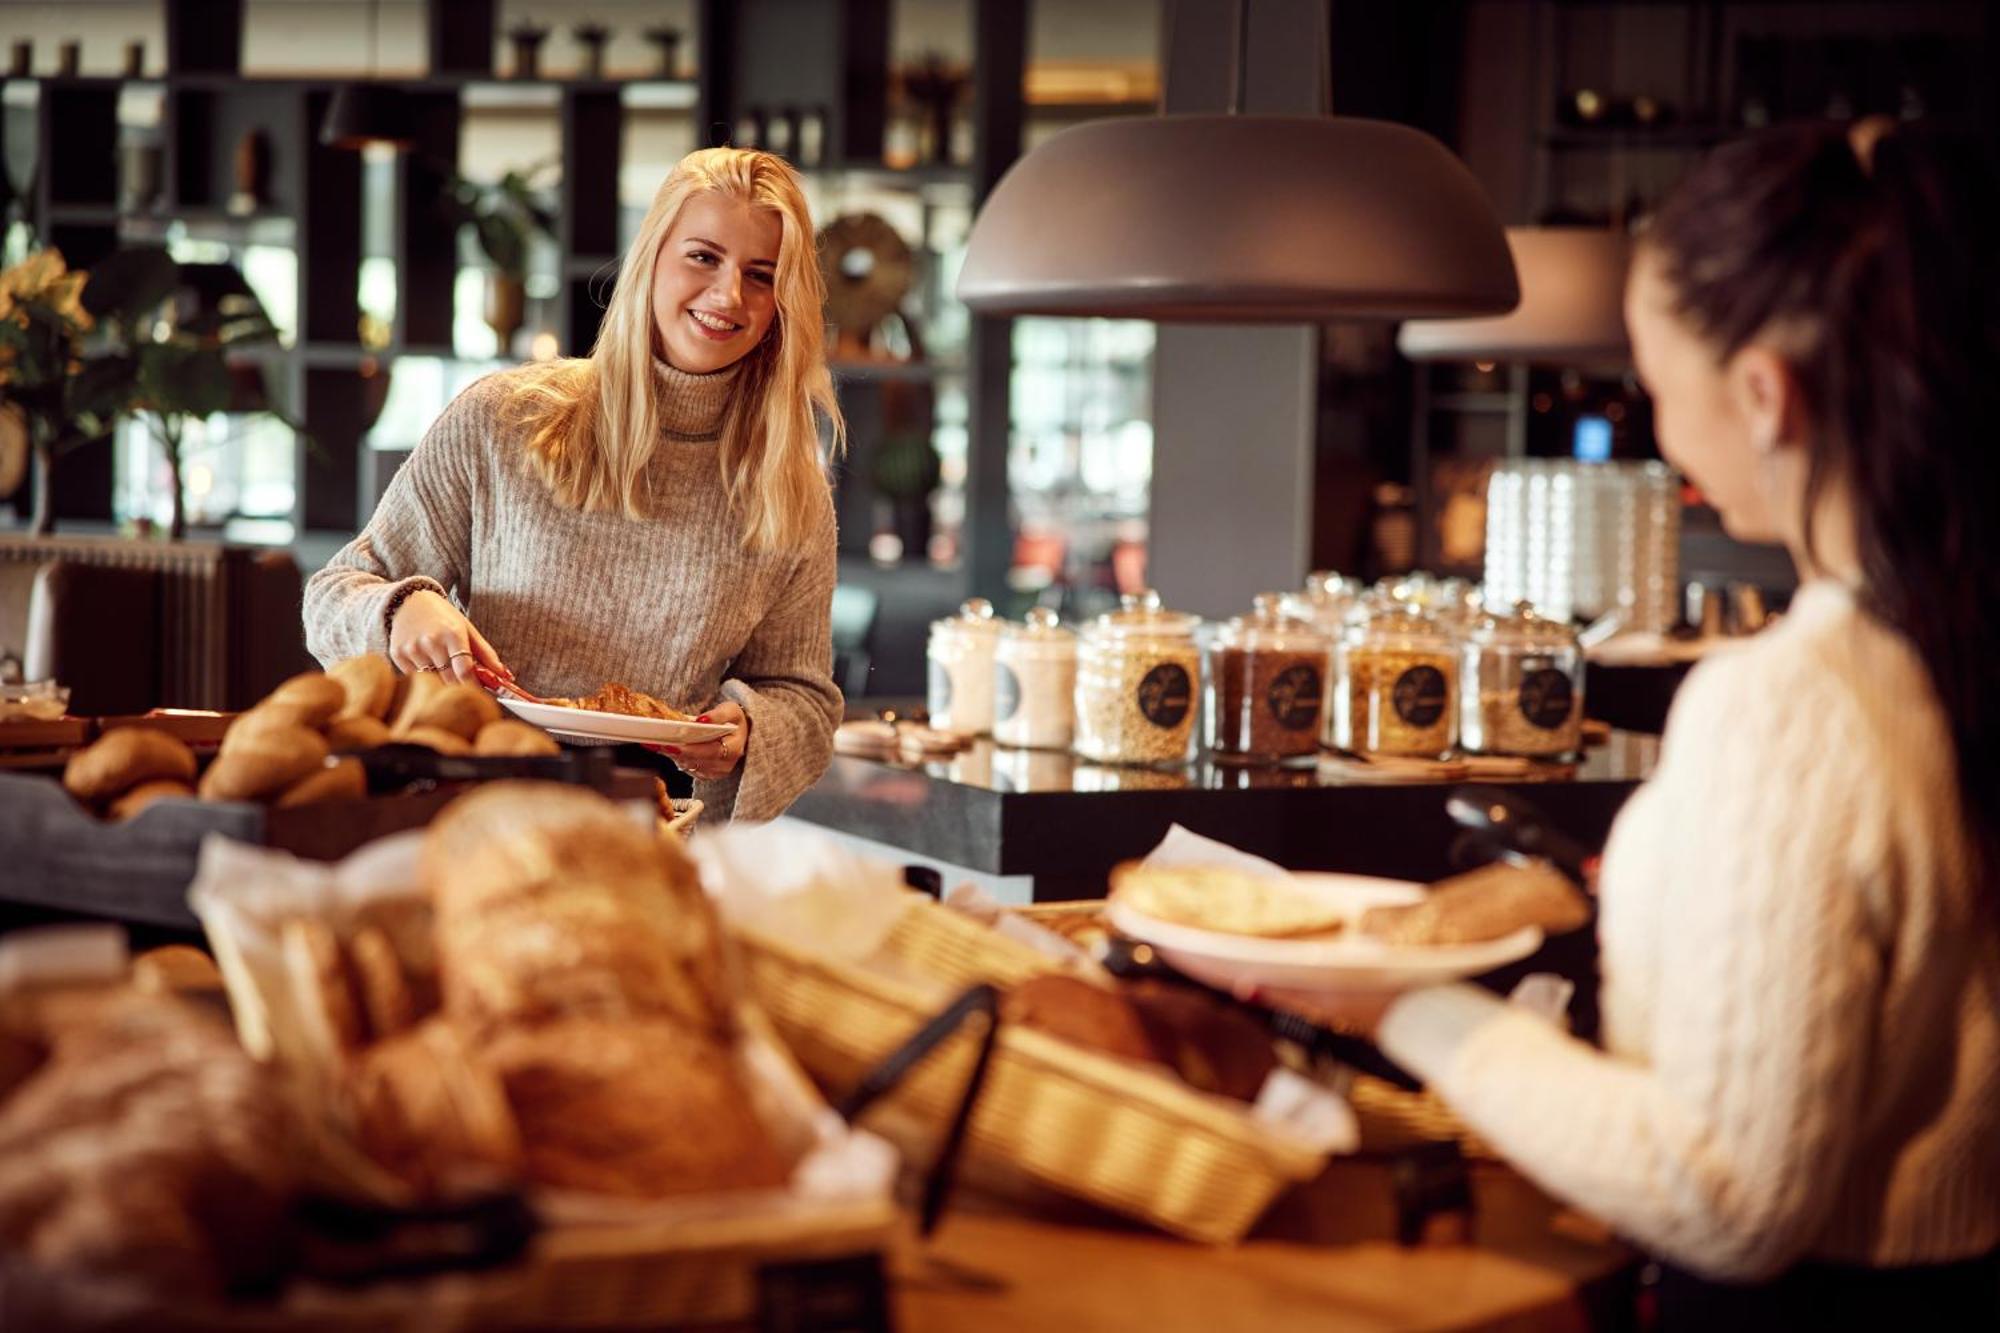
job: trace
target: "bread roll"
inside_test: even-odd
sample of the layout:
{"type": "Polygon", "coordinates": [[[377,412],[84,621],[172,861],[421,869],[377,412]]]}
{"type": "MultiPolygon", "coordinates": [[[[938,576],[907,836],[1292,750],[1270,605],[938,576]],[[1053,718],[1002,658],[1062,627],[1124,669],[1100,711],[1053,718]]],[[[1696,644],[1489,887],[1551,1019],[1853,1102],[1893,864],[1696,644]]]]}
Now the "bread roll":
{"type": "Polygon", "coordinates": [[[348,692],[341,683],[320,672],[306,672],[292,678],[267,695],[259,706],[288,712],[302,725],[316,728],[324,725],[347,705],[348,692]]]}
{"type": "Polygon", "coordinates": [[[362,800],[367,797],[367,779],[365,770],[359,760],[350,757],[337,760],[295,782],[275,798],[273,807],[282,809],[322,803],[362,800]]]}
{"type": "Polygon", "coordinates": [[[640,1198],[782,1185],[788,1169],[758,1119],[729,1048],[669,1020],[604,1021],[580,1018],[506,1030],[478,1049],[477,1058],[498,1076],[521,1131],[529,1177],[546,1184],[640,1198]]]}
{"type": "Polygon", "coordinates": [[[478,733],[474,747],[475,753],[484,756],[553,756],[561,753],[561,746],[547,732],[517,719],[506,718],[486,724],[478,733]]]}
{"type": "Polygon", "coordinates": [[[324,734],[331,750],[336,753],[348,753],[373,749],[390,741],[391,737],[387,724],[373,717],[366,716],[338,717],[327,725],[324,734]]]}
{"type": "Polygon", "coordinates": [[[421,745],[446,755],[467,755],[472,753],[472,744],[455,732],[432,726],[418,726],[410,728],[395,736],[395,740],[405,743],[421,745]]]}
{"type": "Polygon", "coordinates": [[[201,778],[198,791],[205,800],[259,800],[283,790],[324,766],[329,755],[327,743],[319,733],[300,726],[276,726],[260,727],[232,744],[227,737],[222,751],[201,778]]]}
{"type": "Polygon", "coordinates": [[[691,861],[680,847],[658,838],[597,793],[555,783],[496,782],[452,803],[432,826],[424,847],[424,875],[436,903],[441,986],[446,1010],[473,1030],[567,1015],[675,1017],[699,1032],[720,1035],[732,1030],[720,930],[691,861]]]}
{"type": "Polygon", "coordinates": [[[428,699],[445,688],[446,683],[437,671],[416,671],[402,677],[396,709],[390,721],[392,733],[399,735],[409,727],[428,699]]]}
{"type": "Polygon", "coordinates": [[[1156,1049],[1135,1007],[1116,989],[1087,982],[1068,975],[1053,973],[1034,977],[1011,988],[1002,1001],[1002,1020],[1027,1026],[1084,1047],[1120,1057],[1152,1063],[1162,1063],[1161,1053],[1156,1049]]]}
{"type": "Polygon", "coordinates": [[[459,1034],[446,1022],[434,1019],[408,1032],[375,1043],[359,1056],[346,1085],[359,1141],[370,1157],[413,1187],[422,1196],[448,1195],[464,1188],[478,1188],[517,1176],[521,1165],[521,1140],[499,1081],[490,1070],[473,1060],[459,1034]]]}
{"type": "Polygon", "coordinates": [[[369,653],[346,659],[328,668],[326,675],[341,685],[347,698],[336,717],[340,719],[367,719],[380,721],[385,718],[397,692],[397,672],[385,656],[369,653]]]}
{"type": "Polygon", "coordinates": [[[112,819],[122,821],[131,819],[155,802],[165,799],[192,799],[196,791],[191,783],[174,779],[154,779],[139,784],[112,801],[107,812],[112,819]]]}
{"type": "Polygon", "coordinates": [[[1112,896],[1130,908],[1158,920],[1226,933],[1274,937],[1298,937],[1339,932],[1346,921],[1346,907],[1306,890],[1288,876],[1268,876],[1226,865],[1153,866],[1135,862],[1117,865],[1111,873],[1112,896]]]}
{"type": "Polygon", "coordinates": [[[1254,1102],[1276,1061],[1271,1036],[1253,1019],[1208,996],[1183,986],[1143,980],[1108,988],[1058,973],[1031,978],[1011,989],[1003,1001],[1002,1017],[1102,1053],[1164,1066],[1193,1089],[1254,1102]]]}
{"type": "Polygon", "coordinates": [[[65,768],[62,785],[80,800],[93,803],[108,800],[144,782],[162,778],[192,784],[196,767],[193,753],[184,743],[167,733],[146,727],[133,726],[116,728],[70,758],[65,768]]]}
{"type": "Polygon", "coordinates": [[[430,728],[450,732],[468,742],[477,736],[483,727],[500,719],[504,711],[489,693],[475,686],[462,683],[451,683],[429,693],[416,706],[407,710],[401,725],[404,732],[430,728]]]}
{"type": "Polygon", "coordinates": [[[346,955],[354,977],[369,1032],[376,1041],[405,1031],[414,1025],[417,1015],[416,1003],[401,960],[386,932],[378,926],[368,925],[356,930],[347,940],[346,955]]]}
{"type": "Polygon", "coordinates": [[[289,993],[303,1038],[311,1050],[314,1062],[322,1069],[337,1068],[364,1043],[365,1030],[358,1001],[350,982],[338,939],[325,922],[315,918],[291,918],[280,929],[280,948],[289,993]]]}

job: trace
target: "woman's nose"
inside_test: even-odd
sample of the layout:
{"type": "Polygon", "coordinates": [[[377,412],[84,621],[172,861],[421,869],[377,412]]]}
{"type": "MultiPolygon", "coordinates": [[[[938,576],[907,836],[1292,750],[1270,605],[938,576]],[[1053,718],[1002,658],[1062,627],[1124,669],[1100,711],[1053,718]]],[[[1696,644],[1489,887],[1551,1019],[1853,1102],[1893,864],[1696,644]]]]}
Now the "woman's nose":
{"type": "Polygon", "coordinates": [[[717,272],[712,285],[712,292],[732,310],[740,305],[742,286],[741,273],[732,267],[724,267],[717,272]]]}

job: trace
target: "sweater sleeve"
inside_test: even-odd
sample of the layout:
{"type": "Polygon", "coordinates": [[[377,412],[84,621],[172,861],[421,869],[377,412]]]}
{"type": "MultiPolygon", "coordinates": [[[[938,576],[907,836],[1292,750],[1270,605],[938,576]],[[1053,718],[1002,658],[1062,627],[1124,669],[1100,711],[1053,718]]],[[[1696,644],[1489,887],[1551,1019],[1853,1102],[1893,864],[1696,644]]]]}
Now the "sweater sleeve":
{"type": "Polygon", "coordinates": [[[833,733],[843,714],[843,697],[832,679],[831,604],[837,569],[835,527],[830,496],[823,501],[816,528],[787,585],[733,662],[722,693],[742,707],[751,721],[749,745],[738,771],[717,782],[696,783],[696,795],[740,820],[768,820],[782,814],[795,797],[823,774],[832,756],[833,733]]]}
{"type": "Polygon", "coordinates": [[[302,602],[307,648],[324,664],[367,652],[388,653],[387,605],[399,589],[412,584],[465,600],[469,590],[473,487],[478,463],[490,433],[501,390],[491,375],[461,392],[429,429],[394,477],[367,526],[307,581],[302,602]]]}
{"type": "Polygon", "coordinates": [[[1660,900],[1659,985],[1648,1065],[1612,1058],[1469,986],[1406,995],[1389,1009],[1379,1034],[1384,1048],[1427,1081],[1513,1164],[1554,1194],[1592,1213],[1652,1250],[1719,1278],[1770,1276],[1803,1254],[1824,1222],[1854,1144],[1885,974],[1884,946],[1863,902],[1872,886],[1846,849],[1866,843],[1866,746],[1842,725],[1853,706],[1803,670],[1780,680],[1767,663],[1716,662],[1692,675],[1676,703],[1659,772],[1619,817],[1601,887],[1608,915],[1618,895],[1655,895],[1660,900]]]}

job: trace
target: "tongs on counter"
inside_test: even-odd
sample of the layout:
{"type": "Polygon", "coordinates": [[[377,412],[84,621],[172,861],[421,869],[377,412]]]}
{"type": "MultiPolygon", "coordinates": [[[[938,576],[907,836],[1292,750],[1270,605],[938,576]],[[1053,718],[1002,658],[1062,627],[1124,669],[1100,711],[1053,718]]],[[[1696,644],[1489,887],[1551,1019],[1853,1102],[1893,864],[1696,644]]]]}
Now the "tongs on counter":
{"type": "Polygon", "coordinates": [[[475,677],[481,685],[489,691],[497,694],[503,691],[527,703],[546,706],[547,701],[526,690],[513,681],[502,677],[482,664],[474,664],[475,677]]]}

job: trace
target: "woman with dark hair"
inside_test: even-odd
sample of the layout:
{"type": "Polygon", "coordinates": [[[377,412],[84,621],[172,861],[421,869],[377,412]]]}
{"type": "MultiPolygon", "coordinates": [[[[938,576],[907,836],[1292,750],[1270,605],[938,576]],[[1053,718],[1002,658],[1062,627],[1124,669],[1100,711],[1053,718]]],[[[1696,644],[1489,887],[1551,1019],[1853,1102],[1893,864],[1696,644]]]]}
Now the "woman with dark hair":
{"type": "Polygon", "coordinates": [[[1663,1260],[1660,1307],[1665,1328],[2000,1328],[2000,532],[2000,183],[1985,145],[1924,134],[1812,127],[1777,131],[1720,148],[1674,193],[1642,240],[1627,292],[1627,316],[1663,452],[1711,498],[1735,536],[1787,544],[1803,583],[1783,622],[1693,671],[1672,708],[1658,771],[1622,812],[1608,842],[1599,882],[1604,1051],[1466,985],[1411,992],[1372,1014],[1327,995],[1314,1007],[1375,1025],[1381,1046],[1448,1100],[1469,1126],[1550,1192],[1598,1216],[1663,1260]]]}

